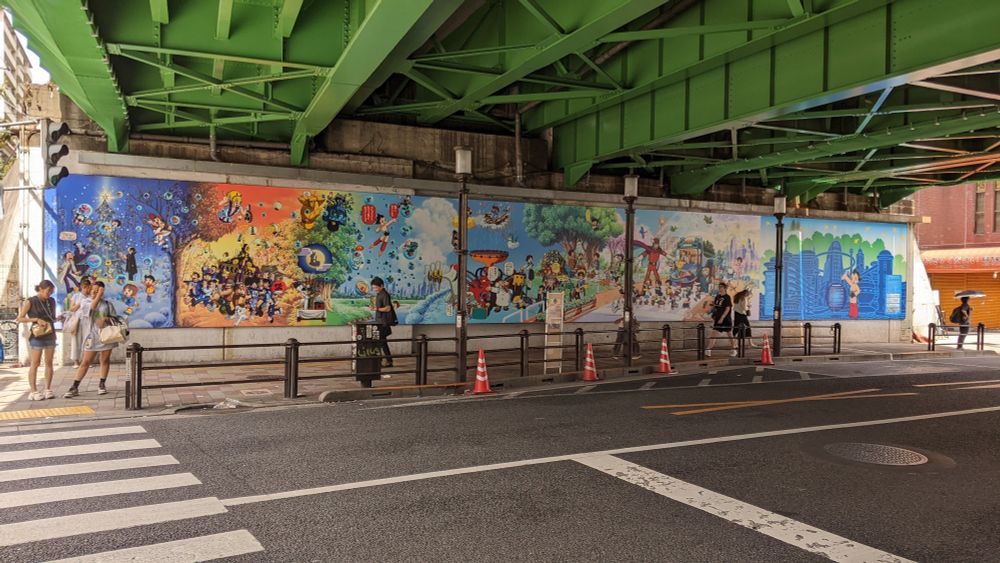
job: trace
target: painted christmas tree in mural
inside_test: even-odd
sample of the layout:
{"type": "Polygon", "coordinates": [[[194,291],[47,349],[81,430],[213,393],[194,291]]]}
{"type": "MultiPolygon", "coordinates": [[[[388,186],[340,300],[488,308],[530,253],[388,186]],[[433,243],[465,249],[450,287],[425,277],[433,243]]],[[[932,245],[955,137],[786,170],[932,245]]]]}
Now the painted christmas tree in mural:
{"type": "Polygon", "coordinates": [[[119,231],[121,221],[115,217],[115,212],[110,202],[111,198],[109,194],[104,193],[100,195],[101,200],[95,211],[92,227],[88,235],[89,246],[88,250],[92,256],[96,255],[101,258],[102,264],[91,273],[107,278],[113,278],[116,274],[123,273],[123,265],[117,261],[118,255],[121,251],[121,237],[119,231]]]}

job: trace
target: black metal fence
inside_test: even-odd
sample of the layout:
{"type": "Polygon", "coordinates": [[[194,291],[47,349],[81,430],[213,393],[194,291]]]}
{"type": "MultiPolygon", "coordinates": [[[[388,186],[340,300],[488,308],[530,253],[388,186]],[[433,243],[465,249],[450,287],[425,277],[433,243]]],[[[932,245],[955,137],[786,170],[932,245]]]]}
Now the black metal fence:
{"type": "Polygon", "coordinates": [[[928,324],[928,351],[935,351],[938,346],[953,346],[957,349],[964,349],[964,346],[970,334],[974,335],[974,343],[976,352],[985,350],[985,336],[988,329],[982,322],[977,325],[973,334],[971,325],[938,325],[935,323],[928,324]],[[956,342],[936,342],[939,336],[947,338],[951,336],[956,336],[956,342]]]}
{"type": "MultiPolygon", "coordinates": [[[[430,373],[455,371],[455,364],[433,368],[430,361],[435,358],[456,358],[456,352],[431,352],[430,344],[436,342],[455,342],[455,337],[428,338],[425,334],[406,339],[388,339],[389,344],[407,343],[411,353],[392,355],[391,359],[414,358],[414,368],[396,368],[374,372],[360,372],[354,369],[349,372],[314,375],[299,375],[300,365],[318,363],[355,362],[361,358],[355,354],[304,358],[299,357],[303,348],[326,346],[345,346],[356,344],[353,340],[305,342],[292,338],[283,343],[190,346],[144,347],[136,342],[126,348],[127,381],[126,386],[126,409],[141,410],[144,390],[283,381],[285,399],[297,398],[299,381],[320,379],[355,378],[370,386],[370,379],[383,375],[413,375],[413,385],[428,385],[430,373]],[[199,368],[255,366],[283,365],[283,374],[272,377],[146,384],[143,375],[151,371],[165,371],[199,368]],[[284,348],[284,359],[188,363],[150,366],[144,365],[144,354],[152,352],[170,352],[208,350],[258,349],[284,348]]],[[[588,343],[595,350],[610,348],[613,356],[622,355],[625,367],[631,367],[634,357],[647,344],[647,350],[656,352],[654,358],[658,362],[661,344],[665,342],[668,354],[687,352],[694,353],[699,361],[707,358],[709,339],[705,323],[668,323],[656,328],[636,328],[630,337],[623,329],[585,331],[581,328],[559,334],[561,343],[567,336],[572,337],[569,344],[548,344],[543,340],[552,334],[523,330],[519,332],[469,336],[468,342],[517,339],[517,347],[495,348],[484,346],[491,353],[518,353],[517,359],[490,363],[491,368],[516,367],[519,378],[531,374],[533,364],[567,361],[566,354],[559,354],[559,358],[546,358],[549,350],[572,351],[568,358],[577,371],[583,371],[588,343]],[[532,353],[541,351],[542,357],[532,357],[532,353]]],[[[784,349],[801,348],[804,355],[812,355],[818,344],[836,354],[840,353],[841,327],[839,323],[822,327],[806,323],[783,325],[783,345],[784,349]],[[817,329],[829,329],[829,335],[818,335],[817,329]],[[796,328],[801,328],[801,334],[787,334],[796,328]]],[[[743,333],[733,337],[738,357],[743,358],[752,337],[743,333]]],[[[768,335],[772,325],[753,325],[752,329],[768,335]]],[[[477,355],[479,346],[470,346],[467,356],[477,355]]],[[[365,358],[382,360],[388,357],[379,355],[365,358]]],[[[470,370],[475,370],[475,362],[466,362],[470,370]]],[[[465,374],[457,374],[458,381],[466,381],[465,374]]],[[[719,335],[716,340],[727,338],[719,335]]]]}

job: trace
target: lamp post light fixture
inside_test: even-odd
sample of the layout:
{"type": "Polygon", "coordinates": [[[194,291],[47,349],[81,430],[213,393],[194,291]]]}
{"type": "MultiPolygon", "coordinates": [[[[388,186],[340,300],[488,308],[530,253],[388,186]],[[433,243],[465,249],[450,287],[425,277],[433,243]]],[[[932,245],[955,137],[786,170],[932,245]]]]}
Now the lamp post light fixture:
{"type": "Polygon", "coordinates": [[[773,322],[773,356],[780,356],[782,340],[782,302],[784,238],[784,225],[783,220],[786,214],[787,199],[783,193],[779,192],[775,195],[773,202],[773,211],[776,219],[775,270],[773,322]]]}
{"type": "Polygon", "coordinates": [[[456,321],[456,374],[458,382],[465,382],[467,378],[467,307],[466,298],[468,281],[467,277],[468,233],[468,198],[469,192],[467,182],[472,173],[472,152],[469,147],[461,146],[455,146],[455,169],[456,177],[459,182],[458,215],[456,255],[458,266],[455,301],[456,321]]]}

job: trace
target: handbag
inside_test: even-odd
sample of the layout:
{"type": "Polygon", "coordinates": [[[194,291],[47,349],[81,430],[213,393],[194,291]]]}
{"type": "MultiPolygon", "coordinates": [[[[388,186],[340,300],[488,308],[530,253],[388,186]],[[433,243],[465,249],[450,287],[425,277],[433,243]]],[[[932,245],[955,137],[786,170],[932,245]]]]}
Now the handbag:
{"type": "Polygon", "coordinates": [[[127,338],[129,333],[128,329],[124,322],[119,317],[107,317],[105,326],[100,329],[99,336],[101,343],[106,344],[116,344],[124,342],[127,338]]]}
{"type": "Polygon", "coordinates": [[[79,316],[74,314],[68,317],[66,321],[63,324],[63,333],[69,335],[74,335],[77,333],[79,326],[79,316]]]}
{"type": "Polygon", "coordinates": [[[53,328],[52,324],[43,320],[33,322],[30,329],[30,333],[33,338],[41,338],[53,333],[53,328]]]}

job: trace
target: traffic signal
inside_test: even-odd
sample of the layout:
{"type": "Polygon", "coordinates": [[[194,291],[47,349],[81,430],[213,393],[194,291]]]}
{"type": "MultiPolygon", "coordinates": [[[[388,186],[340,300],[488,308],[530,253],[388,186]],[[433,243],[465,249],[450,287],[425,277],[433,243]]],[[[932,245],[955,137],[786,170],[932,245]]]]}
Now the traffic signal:
{"type": "Polygon", "coordinates": [[[61,159],[69,154],[69,147],[59,141],[71,132],[69,125],[65,122],[55,122],[51,123],[46,120],[43,127],[43,138],[44,148],[43,153],[45,174],[45,184],[49,187],[55,187],[61,179],[69,175],[67,167],[58,164],[61,159]]]}

